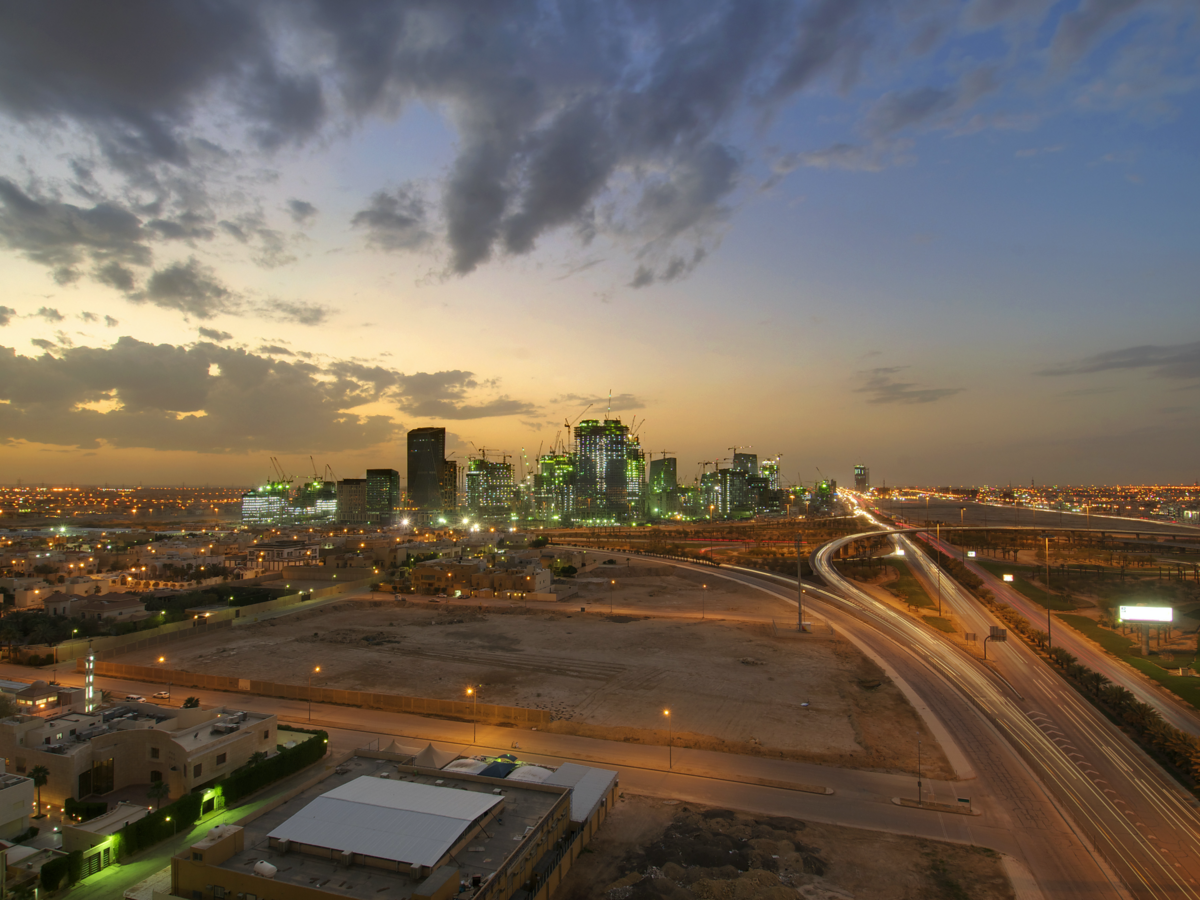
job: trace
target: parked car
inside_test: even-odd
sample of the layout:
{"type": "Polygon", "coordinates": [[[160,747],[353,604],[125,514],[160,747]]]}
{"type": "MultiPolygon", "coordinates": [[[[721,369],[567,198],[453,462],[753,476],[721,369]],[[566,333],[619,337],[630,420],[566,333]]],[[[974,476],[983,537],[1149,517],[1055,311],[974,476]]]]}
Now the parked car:
{"type": "Polygon", "coordinates": [[[161,691],[157,692],[152,696],[156,699],[170,699],[170,691],[161,691]]]}
{"type": "Polygon", "coordinates": [[[133,694],[129,694],[131,695],[126,695],[125,700],[133,702],[146,702],[146,698],[144,696],[133,694]]]}

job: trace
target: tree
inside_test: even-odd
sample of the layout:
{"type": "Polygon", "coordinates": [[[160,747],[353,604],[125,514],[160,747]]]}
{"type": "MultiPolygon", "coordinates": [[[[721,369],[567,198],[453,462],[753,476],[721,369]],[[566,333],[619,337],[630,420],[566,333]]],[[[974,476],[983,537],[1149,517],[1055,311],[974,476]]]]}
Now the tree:
{"type": "Polygon", "coordinates": [[[269,757],[266,751],[255,751],[248,759],[248,765],[253,765],[264,761],[269,757]]]}
{"type": "Polygon", "coordinates": [[[160,780],[151,784],[147,792],[148,797],[156,802],[156,808],[161,808],[162,800],[166,799],[169,795],[169,786],[165,780],[160,780]]]}
{"type": "Polygon", "coordinates": [[[182,705],[182,708],[189,709],[200,707],[200,701],[198,697],[191,696],[185,699],[182,705]]]}
{"type": "Polygon", "coordinates": [[[49,770],[43,765],[39,764],[31,769],[29,774],[33,781],[37,792],[38,816],[41,817],[41,808],[40,791],[41,787],[47,783],[50,775],[49,770]]]}

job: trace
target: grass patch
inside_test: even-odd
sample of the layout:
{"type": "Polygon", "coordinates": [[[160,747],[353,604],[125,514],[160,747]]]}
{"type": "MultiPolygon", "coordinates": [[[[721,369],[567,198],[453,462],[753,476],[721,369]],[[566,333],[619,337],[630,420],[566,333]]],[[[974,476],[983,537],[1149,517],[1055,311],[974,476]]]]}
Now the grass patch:
{"type": "Polygon", "coordinates": [[[934,616],[922,616],[923,620],[934,628],[949,634],[957,632],[950,620],[944,617],[934,616]]]}
{"type": "Polygon", "coordinates": [[[1010,583],[1020,593],[1028,599],[1042,607],[1057,611],[1075,610],[1075,605],[1069,601],[1046,591],[1041,587],[1033,584],[1022,575],[1017,573],[1017,567],[1000,563],[975,560],[978,564],[996,577],[1001,578],[1003,574],[1014,574],[1014,581],[1010,583]]]}
{"type": "MultiPolygon", "coordinates": [[[[1200,710],[1200,678],[1188,675],[1181,676],[1173,674],[1157,663],[1134,652],[1135,644],[1129,639],[1113,631],[1101,627],[1091,619],[1076,615],[1061,615],[1059,619],[1099,644],[1108,652],[1126,662],[1169,690],[1194,707],[1200,710]]],[[[1188,661],[1184,659],[1180,662],[1186,667],[1188,661]]]]}
{"type": "Polygon", "coordinates": [[[907,563],[898,559],[891,559],[888,563],[897,573],[897,579],[885,587],[909,605],[920,608],[934,608],[936,604],[926,591],[922,584],[913,574],[911,569],[907,563]]]}

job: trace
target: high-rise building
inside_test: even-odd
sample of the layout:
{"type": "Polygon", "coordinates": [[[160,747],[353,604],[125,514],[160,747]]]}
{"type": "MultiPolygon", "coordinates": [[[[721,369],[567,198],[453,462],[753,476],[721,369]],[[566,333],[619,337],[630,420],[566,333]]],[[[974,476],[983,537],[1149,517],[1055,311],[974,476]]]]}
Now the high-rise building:
{"type": "Polygon", "coordinates": [[[291,483],[286,481],[270,482],[242,495],[241,521],[243,525],[257,527],[289,523],[291,515],[291,483]]]}
{"type": "Polygon", "coordinates": [[[315,477],[311,481],[304,483],[296,492],[293,508],[293,517],[296,524],[318,524],[335,522],[337,515],[337,486],[335,482],[322,480],[315,477]]]}
{"type": "Polygon", "coordinates": [[[424,519],[443,512],[443,487],[445,480],[445,428],[435,427],[424,427],[409,431],[407,435],[407,480],[409,499],[424,519]]]}
{"type": "Polygon", "coordinates": [[[400,479],[398,470],[388,469],[367,469],[366,474],[366,511],[368,524],[383,527],[394,525],[400,503],[400,479]]]}
{"type": "Polygon", "coordinates": [[[717,492],[715,516],[722,518],[734,518],[745,517],[753,514],[753,506],[748,485],[749,476],[743,468],[730,467],[717,471],[717,492]]]}
{"type": "Polygon", "coordinates": [[[440,479],[440,483],[442,502],[442,512],[446,515],[452,517],[457,514],[458,502],[458,465],[456,461],[443,458],[440,479]]]}
{"type": "Polygon", "coordinates": [[[577,521],[594,523],[635,521],[644,516],[645,459],[638,440],[619,419],[583,420],[574,429],[576,464],[577,521]]]}
{"type": "Polygon", "coordinates": [[[770,490],[777,490],[780,488],[778,476],[779,466],[779,457],[763,461],[760,467],[760,475],[766,478],[770,490]]]}
{"type": "Polygon", "coordinates": [[[513,466],[509,463],[480,458],[470,460],[468,470],[465,475],[465,490],[467,507],[473,514],[483,517],[492,518],[509,515],[512,509],[513,499],[513,466]]]}
{"type": "Polygon", "coordinates": [[[576,485],[576,458],[572,453],[551,453],[538,459],[538,471],[534,476],[533,499],[535,517],[540,521],[566,525],[574,520],[577,510],[576,485]]]}
{"type": "Polygon", "coordinates": [[[854,470],[855,490],[860,493],[866,493],[870,490],[869,475],[869,470],[867,466],[860,464],[854,466],[854,470]]]}
{"type": "Polygon", "coordinates": [[[731,467],[742,471],[748,476],[757,476],[759,473],[757,454],[735,452],[731,462],[731,467]]]}
{"type": "Polygon", "coordinates": [[[676,457],[664,457],[650,460],[649,475],[649,511],[652,516],[667,516],[678,512],[677,495],[678,486],[676,457]]]}
{"type": "Polygon", "coordinates": [[[337,521],[341,524],[366,525],[368,521],[367,492],[367,479],[344,479],[337,482],[337,521]]]}

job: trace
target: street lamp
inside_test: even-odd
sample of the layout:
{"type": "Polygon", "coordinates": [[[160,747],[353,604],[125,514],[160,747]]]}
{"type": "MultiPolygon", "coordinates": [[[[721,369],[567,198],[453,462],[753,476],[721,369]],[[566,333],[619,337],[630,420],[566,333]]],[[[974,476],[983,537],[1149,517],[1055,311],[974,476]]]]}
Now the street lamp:
{"type": "Polygon", "coordinates": [[[467,695],[471,697],[473,702],[472,725],[472,742],[474,745],[477,741],[477,724],[478,720],[477,711],[477,700],[478,694],[474,686],[466,688],[467,695]]]}
{"type": "Polygon", "coordinates": [[[164,821],[172,822],[173,828],[173,837],[177,835],[177,822],[170,816],[166,816],[164,821]]]}
{"type": "Polygon", "coordinates": [[[921,765],[921,739],[918,733],[918,802],[919,806],[923,802],[921,765]]]}
{"type": "MultiPolygon", "coordinates": [[[[169,703],[171,699],[171,682],[170,675],[168,669],[167,694],[167,699],[169,703]]],[[[158,663],[161,665],[165,663],[165,656],[160,656],[158,659],[158,663]]]]}
{"type": "Polygon", "coordinates": [[[321,671],[320,666],[316,666],[309,676],[308,681],[308,721],[311,725],[312,701],[312,681],[313,675],[321,671]]]}
{"type": "Polygon", "coordinates": [[[613,612],[613,591],[615,587],[615,579],[610,579],[610,616],[613,612]]]}
{"type": "Polygon", "coordinates": [[[673,760],[672,756],[673,748],[673,735],[670,709],[664,709],[663,714],[667,720],[669,737],[668,742],[668,747],[669,769],[673,767],[673,760]]]}
{"type": "Polygon", "coordinates": [[[703,588],[702,595],[702,619],[705,618],[706,607],[706,603],[707,585],[703,583],[702,588],[703,588]]]}

